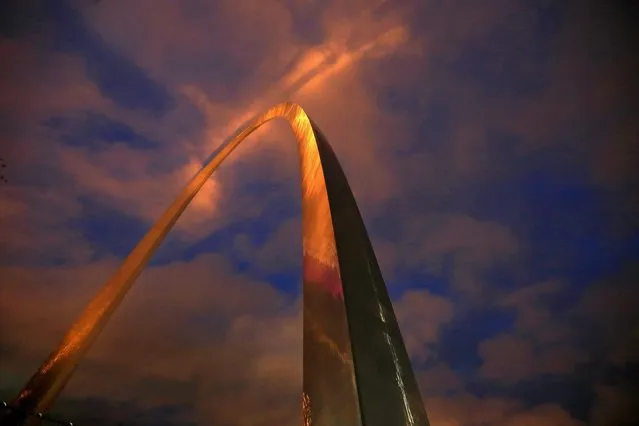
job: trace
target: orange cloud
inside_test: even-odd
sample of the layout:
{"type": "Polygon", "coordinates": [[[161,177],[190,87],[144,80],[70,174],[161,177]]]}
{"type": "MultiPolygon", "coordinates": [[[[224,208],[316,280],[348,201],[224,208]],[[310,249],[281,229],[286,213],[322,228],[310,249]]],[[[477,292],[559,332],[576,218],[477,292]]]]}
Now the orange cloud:
{"type": "MultiPolygon", "coordinates": [[[[267,416],[280,412],[296,416],[299,410],[299,393],[287,403],[286,394],[294,394],[301,383],[297,378],[297,355],[301,349],[301,337],[298,305],[292,305],[269,284],[252,281],[235,273],[222,257],[214,255],[203,255],[190,262],[177,262],[164,266],[152,266],[145,272],[79,368],[65,392],[63,399],[92,397],[116,401],[134,400],[147,407],[159,404],[196,403],[192,415],[207,423],[225,412],[224,406],[237,405],[238,400],[222,389],[237,388],[242,399],[250,401],[267,416]],[[259,389],[283,388],[284,399],[269,410],[270,398],[259,389]],[[277,366],[285,359],[287,372],[277,366]]],[[[112,259],[79,267],[34,268],[6,267],[1,270],[3,285],[0,289],[0,299],[2,346],[12,350],[1,352],[2,392],[14,392],[42,360],[89,298],[118,265],[112,259]]]]}
{"type": "Polygon", "coordinates": [[[478,426],[482,425],[501,426],[511,426],[524,424],[534,426],[550,425],[557,426],[578,426],[583,424],[573,418],[559,406],[550,404],[537,406],[526,410],[515,400],[504,398],[479,398],[469,394],[461,394],[454,397],[437,397],[427,400],[427,406],[430,415],[429,419],[433,426],[478,426]]]}
{"type": "MultiPolygon", "coordinates": [[[[81,9],[87,21],[112,47],[127,54],[151,76],[167,86],[177,99],[177,107],[159,121],[143,113],[124,110],[104,99],[87,79],[79,59],[71,55],[51,54],[49,70],[68,73],[73,63],[76,84],[63,87],[64,97],[43,90],[41,103],[58,102],[43,110],[44,115],[64,115],[71,111],[88,108],[129,124],[144,135],[163,141],[157,149],[141,153],[122,144],[109,147],[97,154],[76,148],[52,145],[49,149],[59,171],[77,181],[76,194],[95,198],[124,213],[150,222],[155,219],[213,149],[255,113],[282,99],[299,100],[328,134],[349,174],[358,199],[364,209],[383,203],[400,187],[393,177],[392,164],[388,164],[386,140],[399,130],[398,124],[381,114],[360,76],[362,69],[399,50],[409,41],[410,35],[399,14],[388,13],[382,18],[374,16],[374,8],[358,9],[348,2],[333,3],[322,20],[326,38],[310,48],[296,36],[291,25],[290,11],[283,5],[261,6],[235,2],[223,2],[213,15],[204,2],[197,18],[186,7],[170,2],[141,3],[132,8],[124,8],[116,1],[81,9]],[[182,73],[171,64],[200,63],[215,51],[231,55],[230,60],[255,68],[256,72],[238,79],[238,91],[232,99],[218,99],[207,83],[208,71],[205,66],[196,72],[182,73]],[[195,140],[178,133],[188,103],[194,103],[206,116],[207,122],[201,138],[195,140]],[[186,157],[184,163],[176,169],[149,175],[146,171],[150,165],[180,156],[186,157]],[[59,101],[76,92],[81,93],[88,86],[93,97],[58,108],[59,101]],[[216,35],[210,20],[221,16],[235,25],[216,35]],[[254,42],[254,55],[245,55],[254,42]],[[349,11],[349,19],[339,11],[349,11]]],[[[276,140],[292,135],[277,126],[270,125],[254,135],[249,148],[235,156],[206,185],[177,225],[175,232],[182,238],[190,240],[202,238],[230,222],[259,215],[269,201],[255,196],[249,209],[236,191],[249,179],[256,179],[245,170],[269,167],[272,180],[295,179],[297,168],[291,147],[282,147],[276,140]]],[[[44,138],[52,138],[51,134],[33,135],[33,151],[38,151],[44,138]]],[[[34,68],[31,60],[25,59],[15,69],[34,68]]]]}

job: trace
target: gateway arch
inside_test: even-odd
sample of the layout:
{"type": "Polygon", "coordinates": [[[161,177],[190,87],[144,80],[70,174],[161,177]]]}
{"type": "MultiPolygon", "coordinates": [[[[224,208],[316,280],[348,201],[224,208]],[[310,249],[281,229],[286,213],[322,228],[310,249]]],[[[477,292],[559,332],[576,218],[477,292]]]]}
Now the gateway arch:
{"type": "Polygon", "coordinates": [[[24,412],[44,411],[52,405],[72,375],[78,363],[89,349],[153,254],[182,213],[215,170],[240,143],[259,127],[274,118],[284,118],[290,125],[297,141],[301,173],[303,245],[303,386],[302,405],[304,426],[425,426],[429,424],[417,383],[375,255],[358,208],[341,166],[323,134],[298,104],[284,103],[272,107],[252,120],[229,139],[195,176],[138,244],[92,300],[66,334],[59,345],[31,378],[11,404],[17,410],[24,412]]]}

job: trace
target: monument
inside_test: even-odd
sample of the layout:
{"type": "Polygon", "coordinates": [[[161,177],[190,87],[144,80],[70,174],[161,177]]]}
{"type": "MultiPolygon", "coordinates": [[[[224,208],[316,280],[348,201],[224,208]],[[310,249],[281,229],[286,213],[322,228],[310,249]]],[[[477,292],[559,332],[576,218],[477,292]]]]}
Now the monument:
{"type": "MultiPolygon", "coordinates": [[[[288,121],[297,140],[301,173],[303,250],[303,392],[302,399],[303,425],[310,426],[425,426],[429,424],[418,387],[381,272],[355,200],[338,160],[324,136],[300,106],[292,103],[284,103],[274,106],[255,118],[228,140],[191,181],[128,256],[117,271],[88,305],[56,348],[10,404],[18,412],[42,412],[50,407],[71,377],[78,363],[89,349],[144,267],[184,210],[215,170],[242,141],[260,126],[274,118],[283,118],[288,121]]],[[[25,419],[14,414],[5,417],[1,425],[20,424],[25,419]]]]}

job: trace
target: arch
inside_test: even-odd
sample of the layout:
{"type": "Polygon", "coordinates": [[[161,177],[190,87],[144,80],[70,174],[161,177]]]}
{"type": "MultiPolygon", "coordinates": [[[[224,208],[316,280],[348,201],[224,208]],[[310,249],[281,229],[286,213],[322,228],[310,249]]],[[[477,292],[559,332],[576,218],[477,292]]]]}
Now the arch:
{"type": "Polygon", "coordinates": [[[301,174],[303,245],[303,382],[302,407],[305,425],[321,426],[428,425],[423,403],[378,264],[356,203],[340,165],[324,136],[298,104],[283,103],[272,107],[248,123],[218,151],[194,177],[132,251],[112,277],[108,280],[71,327],[59,345],[26,384],[12,404],[27,411],[43,411],[51,406],[72,375],[78,363],[89,349],[144,267],[184,210],[214,171],[243,140],[262,125],[274,118],[283,118],[288,121],[297,140],[301,174]]]}

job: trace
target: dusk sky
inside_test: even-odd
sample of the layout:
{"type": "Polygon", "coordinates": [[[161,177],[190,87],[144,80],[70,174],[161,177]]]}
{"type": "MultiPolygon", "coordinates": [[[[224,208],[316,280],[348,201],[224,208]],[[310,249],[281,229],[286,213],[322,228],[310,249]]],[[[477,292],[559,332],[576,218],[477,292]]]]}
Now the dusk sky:
{"type": "MultiPolygon", "coordinates": [[[[636,2],[584,0],[5,0],[0,3],[0,157],[6,165],[0,185],[0,399],[10,400],[57,344],[75,317],[208,157],[240,124],[273,104],[288,100],[300,103],[329,139],[348,177],[377,254],[416,373],[432,426],[598,426],[639,424],[639,153],[639,55],[636,2]]],[[[285,121],[269,123],[247,140],[211,178],[155,255],[51,411],[79,425],[249,426],[301,424],[301,238],[299,174],[295,140],[285,121]]]]}

